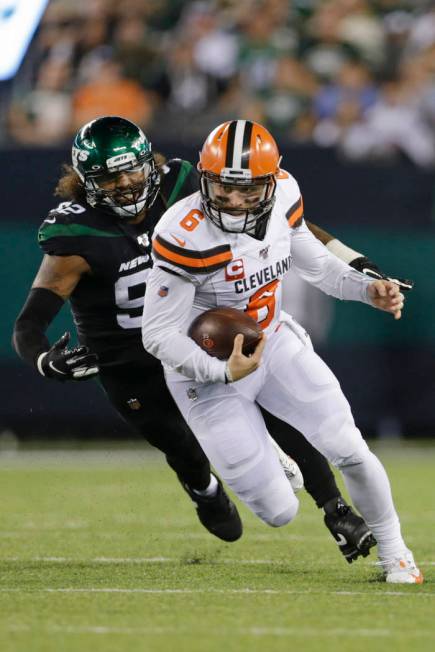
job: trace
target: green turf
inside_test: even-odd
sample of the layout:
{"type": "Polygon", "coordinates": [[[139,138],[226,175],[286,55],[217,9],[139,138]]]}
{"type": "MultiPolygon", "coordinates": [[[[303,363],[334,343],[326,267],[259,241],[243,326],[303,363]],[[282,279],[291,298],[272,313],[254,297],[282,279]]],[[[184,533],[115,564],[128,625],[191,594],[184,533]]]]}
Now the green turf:
{"type": "Polygon", "coordinates": [[[427,582],[422,586],[392,586],[379,582],[374,556],[349,566],[338,553],[321,520],[321,515],[307,495],[302,495],[300,512],[294,524],[278,530],[270,529],[241,507],[246,532],[240,542],[225,545],[200,527],[190,503],[159,456],[138,448],[126,453],[119,450],[80,453],[64,451],[12,455],[0,454],[0,648],[2,652],[114,651],[185,652],[366,651],[435,650],[435,491],[433,479],[435,448],[434,444],[421,448],[385,448],[378,451],[390,474],[406,538],[421,563],[427,582]]]}

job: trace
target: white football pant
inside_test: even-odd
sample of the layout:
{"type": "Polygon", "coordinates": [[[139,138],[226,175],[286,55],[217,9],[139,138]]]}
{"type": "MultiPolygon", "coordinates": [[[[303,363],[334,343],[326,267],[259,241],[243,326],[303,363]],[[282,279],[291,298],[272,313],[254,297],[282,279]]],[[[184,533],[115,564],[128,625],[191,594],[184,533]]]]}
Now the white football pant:
{"type": "Polygon", "coordinates": [[[258,404],[280,419],[295,427],[335,466],[340,469],[353,503],[363,516],[378,541],[379,556],[389,558],[406,550],[401,534],[399,520],[393,504],[389,482],[385,470],[377,458],[369,449],[355,425],[350,407],[333,373],[314,351],[308,336],[300,325],[284,313],[277,330],[268,337],[260,367],[247,377],[233,384],[201,384],[171,373],[167,381],[172,395],[183,415],[217,472],[240,499],[265,522],[273,526],[281,526],[291,521],[297,513],[298,503],[271,444],[258,404]]]}

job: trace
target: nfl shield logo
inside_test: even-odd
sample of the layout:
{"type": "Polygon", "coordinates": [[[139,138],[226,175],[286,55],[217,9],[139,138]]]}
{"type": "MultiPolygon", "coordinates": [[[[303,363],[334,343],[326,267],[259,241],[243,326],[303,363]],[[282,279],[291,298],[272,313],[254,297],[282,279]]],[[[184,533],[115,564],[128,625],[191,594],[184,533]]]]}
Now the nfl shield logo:
{"type": "Polygon", "coordinates": [[[142,235],[137,236],[137,240],[138,244],[144,248],[148,248],[150,244],[149,238],[147,233],[140,234],[142,235]]]}
{"type": "Polygon", "coordinates": [[[135,411],[140,410],[142,406],[141,405],[140,401],[136,398],[132,398],[128,400],[127,403],[130,409],[135,411]]]}
{"type": "Polygon", "coordinates": [[[259,256],[264,259],[266,259],[268,256],[270,245],[268,245],[268,246],[264,248],[259,251],[259,256]]]}
{"type": "Polygon", "coordinates": [[[158,291],[158,295],[161,297],[165,297],[168,295],[169,289],[167,286],[160,286],[159,290],[158,291]]]}
{"type": "Polygon", "coordinates": [[[194,401],[198,399],[198,395],[196,389],[191,387],[189,388],[188,388],[186,392],[188,397],[191,401],[194,401]]]}

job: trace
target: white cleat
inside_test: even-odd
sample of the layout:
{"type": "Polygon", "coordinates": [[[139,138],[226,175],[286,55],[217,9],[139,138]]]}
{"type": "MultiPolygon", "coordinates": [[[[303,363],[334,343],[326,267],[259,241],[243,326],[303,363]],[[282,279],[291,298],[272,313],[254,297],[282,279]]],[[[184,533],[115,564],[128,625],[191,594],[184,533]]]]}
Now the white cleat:
{"type": "Polygon", "coordinates": [[[382,560],[378,563],[382,566],[385,576],[386,583],[405,584],[422,584],[424,580],[423,575],[416,565],[412,554],[410,551],[406,551],[402,556],[387,560],[382,560]]]}
{"type": "Polygon", "coordinates": [[[294,492],[295,493],[299,492],[304,486],[304,482],[302,473],[296,462],[288,455],[284,452],[272,437],[270,437],[271,442],[275,449],[284,472],[291,485],[294,492]]]}

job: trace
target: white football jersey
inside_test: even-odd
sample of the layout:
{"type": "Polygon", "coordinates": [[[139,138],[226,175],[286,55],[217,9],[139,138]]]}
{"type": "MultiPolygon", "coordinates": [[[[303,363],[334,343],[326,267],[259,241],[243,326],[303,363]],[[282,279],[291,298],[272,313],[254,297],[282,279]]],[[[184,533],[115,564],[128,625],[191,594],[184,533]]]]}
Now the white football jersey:
{"type": "Polygon", "coordinates": [[[204,311],[217,306],[228,306],[245,311],[255,319],[266,333],[275,327],[281,310],[281,280],[291,267],[291,230],[289,224],[299,224],[303,215],[302,197],[297,182],[290,174],[283,172],[277,183],[275,203],[264,240],[258,240],[245,233],[226,233],[204,216],[201,210],[201,196],[199,191],[177,203],[165,213],[154,230],[153,251],[157,265],[182,275],[194,283],[197,288],[191,315],[191,320],[204,311]]]}
{"type": "Polygon", "coordinates": [[[291,265],[299,276],[327,293],[341,299],[351,299],[368,302],[367,289],[372,280],[356,271],[330,253],[311,233],[303,220],[303,204],[297,181],[285,171],[277,177],[276,199],[268,224],[264,238],[259,240],[245,233],[231,233],[223,231],[204,215],[201,209],[201,194],[197,192],[173,205],[163,216],[155,228],[153,239],[153,253],[155,264],[148,278],[142,324],[143,343],[146,350],[163,362],[167,374],[172,378],[180,374],[201,382],[223,382],[225,378],[225,362],[210,356],[186,335],[190,324],[199,314],[211,308],[228,306],[247,311],[269,336],[275,332],[280,318],[281,306],[281,282],[291,265]]]}

